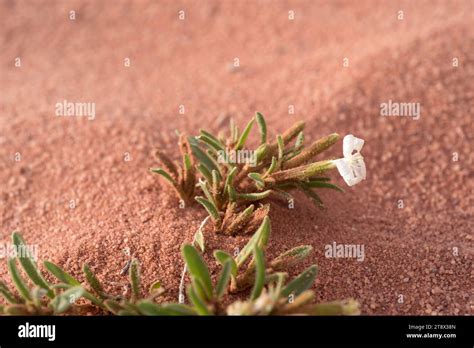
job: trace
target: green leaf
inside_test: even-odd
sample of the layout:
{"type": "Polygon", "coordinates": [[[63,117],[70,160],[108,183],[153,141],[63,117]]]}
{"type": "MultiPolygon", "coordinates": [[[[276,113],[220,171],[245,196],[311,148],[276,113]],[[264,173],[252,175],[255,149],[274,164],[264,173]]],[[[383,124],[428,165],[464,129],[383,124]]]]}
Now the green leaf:
{"type": "Polygon", "coordinates": [[[235,189],[231,186],[228,186],[228,190],[229,200],[231,202],[236,202],[237,198],[237,193],[235,189]]]}
{"type": "Polygon", "coordinates": [[[121,310],[122,312],[123,308],[117,301],[110,299],[108,299],[104,301],[104,306],[105,306],[107,310],[116,315],[118,315],[121,310]]]}
{"type": "Polygon", "coordinates": [[[223,144],[222,144],[218,141],[216,141],[209,137],[205,135],[201,135],[197,138],[205,144],[210,148],[218,152],[221,152],[225,153],[225,148],[223,144]]]}
{"type": "Polygon", "coordinates": [[[237,275],[238,268],[236,263],[232,256],[226,252],[221,250],[215,250],[214,252],[214,256],[219,263],[223,266],[228,261],[230,261],[231,265],[231,273],[235,278],[237,275]]]}
{"type": "Polygon", "coordinates": [[[236,145],[235,149],[238,150],[242,149],[244,146],[251,130],[253,126],[254,120],[255,119],[251,119],[242,133],[236,145]]]}
{"type": "Polygon", "coordinates": [[[159,150],[156,150],[155,155],[156,157],[162,164],[167,171],[171,175],[175,178],[179,177],[178,176],[178,170],[176,166],[170,159],[166,154],[159,150]]]}
{"type": "Polygon", "coordinates": [[[260,295],[263,289],[265,282],[265,264],[264,255],[262,249],[256,245],[253,252],[254,254],[254,258],[256,266],[256,276],[254,285],[251,294],[251,300],[256,300],[260,295]]]}
{"type": "Polygon", "coordinates": [[[198,196],[194,199],[198,202],[202,205],[203,205],[211,217],[215,222],[219,222],[221,219],[218,211],[216,206],[208,200],[207,201],[204,197],[198,196]]]}
{"type": "Polygon", "coordinates": [[[180,304],[169,304],[159,305],[149,300],[141,300],[135,305],[142,314],[150,316],[173,316],[192,315],[197,314],[188,306],[180,304]]]}
{"type": "Polygon", "coordinates": [[[317,193],[315,193],[312,189],[307,187],[304,185],[303,185],[298,186],[303,190],[304,194],[317,206],[322,209],[324,208],[324,204],[323,202],[317,193]]]}
{"type": "Polygon", "coordinates": [[[78,299],[84,295],[84,289],[80,286],[74,286],[65,291],[61,294],[56,296],[51,303],[56,314],[57,313],[62,313],[69,309],[76,301],[78,299]]]}
{"type": "Polygon", "coordinates": [[[276,278],[276,283],[274,293],[275,297],[274,299],[275,301],[279,298],[281,297],[281,291],[283,287],[284,282],[287,276],[287,273],[281,272],[277,272],[276,274],[275,272],[276,278]]]}
{"type": "Polygon", "coordinates": [[[198,246],[200,248],[201,252],[204,252],[205,250],[205,245],[203,233],[201,227],[195,234],[193,240],[193,244],[198,246]]]}
{"type": "Polygon", "coordinates": [[[318,269],[316,265],[312,265],[304,271],[298,276],[285,286],[285,287],[282,291],[282,296],[288,297],[291,293],[296,297],[304,291],[309,289],[313,284],[318,272],[318,269]]]}
{"type": "Polygon", "coordinates": [[[262,144],[255,150],[256,160],[257,160],[256,162],[258,163],[263,159],[269,154],[270,148],[271,145],[267,144],[262,144]]]}
{"type": "MultiPolygon", "coordinates": [[[[212,181],[208,183],[208,182],[200,180],[199,185],[201,189],[205,195],[207,200],[213,204],[214,206],[216,205],[215,202],[214,198],[211,193],[208,186],[212,181]]],[[[214,170],[213,172],[215,172],[214,170]]]]}
{"type": "Polygon", "coordinates": [[[281,135],[279,135],[277,136],[278,152],[278,160],[281,160],[283,158],[284,152],[284,143],[283,139],[281,135]]]}
{"type": "Polygon", "coordinates": [[[221,298],[224,294],[226,290],[229,283],[231,277],[231,273],[233,265],[231,260],[227,260],[224,264],[215,290],[217,299],[220,300],[221,298]]]}
{"type": "Polygon", "coordinates": [[[17,304],[19,303],[16,297],[3,282],[0,281],[0,293],[6,300],[8,302],[11,304],[17,304]]]}
{"type": "Polygon", "coordinates": [[[170,174],[163,169],[161,168],[150,168],[150,170],[153,174],[154,173],[161,175],[163,177],[174,186],[178,185],[177,184],[176,181],[172,178],[170,174]]]}
{"type": "Polygon", "coordinates": [[[213,193],[216,197],[219,193],[220,189],[220,185],[219,185],[222,179],[222,178],[217,170],[213,170],[212,173],[212,181],[213,193]]]}
{"type": "Polygon", "coordinates": [[[33,283],[46,290],[48,297],[53,298],[54,294],[49,285],[43,277],[37,267],[35,262],[29,253],[27,246],[21,236],[17,231],[12,234],[12,240],[14,245],[16,246],[17,250],[24,250],[27,255],[25,256],[19,256],[17,257],[19,261],[26,273],[30,278],[33,282],[33,283]]]}
{"type": "Polygon", "coordinates": [[[222,181],[222,177],[219,170],[213,170],[211,173],[212,178],[212,182],[213,184],[217,184],[221,182],[222,181]]]}
{"type": "Polygon", "coordinates": [[[249,173],[248,176],[250,178],[256,182],[256,185],[259,189],[264,187],[265,185],[265,183],[263,179],[259,173],[249,173]]]}
{"type": "Polygon", "coordinates": [[[304,184],[308,187],[315,188],[327,188],[336,190],[340,192],[344,192],[344,190],[338,186],[334,184],[317,180],[313,180],[306,183],[304,184]]]}
{"type": "Polygon", "coordinates": [[[298,135],[296,140],[295,143],[295,147],[294,145],[295,150],[299,150],[302,146],[304,142],[304,134],[302,130],[298,135]]]}
{"type": "Polygon", "coordinates": [[[267,140],[267,129],[266,122],[263,115],[259,112],[257,112],[256,115],[256,119],[258,126],[260,130],[261,137],[260,144],[265,144],[267,140]]]}
{"type": "Polygon", "coordinates": [[[264,220],[259,228],[240,252],[235,259],[238,268],[243,265],[253,250],[256,245],[263,249],[266,245],[271,231],[270,221],[268,216],[265,216],[264,220]]]}
{"type": "Polygon", "coordinates": [[[185,170],[187,171],[191,170],[193,166],[192,163],[191,159],[189,155],[190,154],[184,154],[183,158],[183,162],[185,170]]]}
{"type": "Polygon", "coordinates": [[[260,230],[260,236],[258,242],[258,247],[262,249],[264,249],[266,246],[268,242],[271,231],[270,217],[266,216],[265,217],[261,225],[257,231],[258,233],[260,230]]]}
{"type": "Polygon", "coordinates": [[[129,271],[129,275],[132,293],[132,297],[136,300],[136,299],[140,298],[140,275],[139,264],[137,259],[133,259],[130,265],[129,271]]]}
{"type": "Polygon", "coordinates": [[[311,181],[308,182],[310,183],[314,181],[328,181],[332,180],[328,177],[315,177],[311,178],[311,181]]]}
{"type": "Polygon", "coordinates": [[[172,315],[180,316],[185,315],[196,315],[197,313],[189,306],[183,304],[179,304],[169,303],[171,304],[166,304],[162,305],[164,309],[165,309],[172,315]]]}
{"type": "Polygon", "coordinates": [[[206,167],[210,173],[213,169],[219,170],[215,163],[213,159],[204,151],[199,147],[199,143],[196,137],[189,136],[188,139],[193,155],[196,157],[198,161],[206,167]]]}
{"type": "Polygon", "coordinates": [[[206,131],[202,129],[200,129],[200,134],[207,137],[211,139],[215,142],[220,144],[223,148],[224,146],[219,139],[209,132],[206,131]]]}
{"type": "MultiPolygon", "coordinates": [[[[85,290],[83,296],[86,299],[90,301],[94,304],[102,308],[103,308],[103,302],[89,292],[85,290]]],[[[65,283],[59,283],[52,286],[53,289],[66,289],[66,290],[72,287],[73,286],[77,286],[82,284],[77,284],[69,283],[63,282],[65,283]]],[[[67,278],[63,279],[66,280],[66,279],[67,278]]]]}
{"type": "Polygon", "coordinates": [[[309,253],[313,250],[312,246],[308,245],[303,245],[291,249],[281,254],[277,257],[271,261],[271,265],[272,269],[277,270],[281,270],[289,268],[309,255],[309,253]]]}
{"type": "Polygon", "coordinates": [[[272,156],[271,164],[270,166],[263,176],[264,177],[266,177],[273,173],[277,168],[278,162],[275,156],[272,156]]]}
{"type": "Polygon", "coordinates": [[[83,267],[83,272],[85,273],[86,279],[89,284],[94,291],[99,297],[103,299],[107,297],[104,292],[102,286],[97,278],[90,269],[91,268],[87,265],[89,264],[84,264],[83,267]]]}
{"type": "Polygon", "coordinates": [[[194,306],[196,311],[199,315],[211,315],[211,313],[208,308],[206,304],[203,300],[203,299],[198,296],[192,286],[188,286],[188,296],[191,302],[194,306]]]}
{"type": "Polygon", "coordinates": [[[149,300],[139,300],[141,301],[137,302],[137,307],[141,314],[149,316],[158,316],[169,315],[169,312],[162,307],[162,306],[155,303],[149,300]]]}
{"type": "Polygon", "coordinates": [[[250,201],[256,201],[261,200],[268,197],[271,193],[273,191],[269,190],[265,190],[267,191],[252,193],[237,193],[237,198],[241,200],[250,201]]]}
{"type": "Polygon", "coordinates": [[[237,167],[233,167],[229,173],[227,175],[224,188],[225,192],[228,192],[229,187],[233,187],[233,180],[237,171],[237,167]]]}
{"type": "Polygon", "coordinates": [[[212,284],[210,276],[209,271],[202,257],[195,248],[191,245],[185,244],[182,249],[182,254],[185,261],[187,265],[188,271],[190,275],[197,278],[202,284],[204,288],[205,293],[208,299],[212,299],[212,284]]]}
{"type": "Polygon", "coordinates": [[[205,289],[205,287],[203,283],[198,277],[192,276],[191,277],[191,282],[193,287],[196,294],[197,295],[201,298],[203,302],[210,302],[211,300],[208,295],[205,289]]]}
{"type": "Polygon", "coordinates": [[[212,176],[211,172],[206,166],[201,163],[197,166],[197,168],[203,176],[208,182],[212,182],[212,176]]]}
{"type": "Polygon", "coordinates": [[[50,273],[51,273],[57,278],[61,281],[67,284],[75,286],[80,285],[80,282],[77,280],[72,276],[54,263],[48,261],[44,261],[44,265],[50,273]]]}

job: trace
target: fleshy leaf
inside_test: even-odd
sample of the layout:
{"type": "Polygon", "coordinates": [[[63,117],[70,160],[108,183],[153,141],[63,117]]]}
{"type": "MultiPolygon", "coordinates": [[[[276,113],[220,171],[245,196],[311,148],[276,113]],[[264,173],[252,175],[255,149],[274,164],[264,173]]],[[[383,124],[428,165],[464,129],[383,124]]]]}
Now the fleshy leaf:
{"type": "Polygon", "coordinates": [[[219,300],[224,294],[230,281],[232,269],[232,261],[228,259],[228,260],[225,261],[215,290],[216,294],[216,298],[219,300]]]}
{"type": "Polygon", "coordinates": [[[265,282],[265,263],[263,251],[256,244],[253,251],[256,268],[255,275],[256,273],[254,285],[251,294],[251,300],[256,300],[260,295],[263,289],[265,282]]]}
{"type": "Polygon", "coordinates": [[[242,133],[235,147],[236,150],[239,150],[243,148],[245,144],[251,130],[253,126],[254,120],[255,119],[251,119],[242,133]]]}
{"type": "Polygon", "coordinates": [[[204,288],[205,293],[208,299],[212,299],[212,284],[210,276],[209,271],[202,257],[193,246],[187,244],[182,247],[182,254],[187,266],[190,275],[197,278],[202,284],[204,288]]]}
{"type": "Polygon", "coordinates": [[[138,260],[134,259],[133,259],[130,265],[129,271],[129,275],[132,293],[133,298],[136,299],[140,298],[140,273],[138,260]]]}
{"type": "Polygon", "coordinates": [[[80,286],[74,286],[65,291],[54,298],[51,303],[56,314],[57,313],[62,313],[69,309],[75,302],[78,299],[84,295],[84,289],[80,286]]]}
{"type": "Polygon", "coordinates": [[[80,285],[80,282],[77,280],[72,276],[54,263],[48,261],[44,261],[44,265],[48,270],[51,273],[57,278],[61,281],[67,284],[75,286],[80,285]]]}
{"type": "Polygon", "coordinates": [[[311,288],[317,275],[318,269],[316,265],[312,265],[304,271],[298,276],[285,286],[285,287],[282,291],[282,296],[288,296],[291,294],[297,296],[307,289],[311,288]]]}
{"type": "Polygon", "coordinates": [[[263,115],[259,112],[257,112],[255,117],[260,130],[261,137],[260,144],[265,144],[267,140],[267,129],[266,122],[263,115]]]}
{"type": "Polygon", "coordinates": [[[19,233],[15,232],[12,235],[12,240],[14,245],[16,246],[17,250],[24,250],[27,255],[25,256],[19,256],[17,257],[19,261],[26,273],[30,278],[33,282],[33,283],[46,290],[48,297],[53,298],[54,294],[49,285],[43,277],[37,267],[36,263],[31,256],[28,251],[26,244],[22,238],[19,233]]]}
{"type": "Polygon", "coordinates": [[[84,264],[83,267],[83,271],[86,277],[86,280],[97,295],[102,298],[106,298],[107,297],[104,292],[102,286],[97,278],[91,270],[88,264],[84,264]]]}
{"type": "Polygon", "coordinates": [[[238,267],[242,266],[252,252],[255,246],[257,245],[261,248],[264,248],[267,244],[271,229],[270,221],[267,215],[263,221],[261,225],[245,246],[240,252],[235,259],[235,261],[238,267]]]}
{"type": "Polygon", "coordinates": [[[214,252],[214,256],[218,262],[222,265],[223,265],[228,261],[232,262],[231,263],[231,273],[234,277],[237,276],[237,269],[238,271],[237,265],[231,255],[221,250],[215,250],[214,252]]]}

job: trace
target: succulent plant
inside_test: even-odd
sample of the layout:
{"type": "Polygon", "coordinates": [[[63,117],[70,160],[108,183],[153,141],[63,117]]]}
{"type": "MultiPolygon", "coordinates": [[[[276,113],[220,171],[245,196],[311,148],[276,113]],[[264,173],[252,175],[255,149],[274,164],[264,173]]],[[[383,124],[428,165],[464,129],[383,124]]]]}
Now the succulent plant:
{"type": "MultiPolygon", "coordinates": [[[[48,315],[64,313],[73,308],[78,308],[75,303],[79,298],[87,296],[86,292],[80,285],[80,283],[69,282],[68,284],[51,284],[47,282],[39,270],[35,260],[29,252],[20,234],[13,232],[12,237],[13,245],[19,250],[25,251],[15,257],[9,258],[7,262],[10,275],[13,285],[16,287],[18,294],[12,292],[4,282],[0,282],[0,293],[8,303],[0,307],[0,313],[7,315],[48,315]],[[28,282],[18,267],[19,263],[25,274],[28,278],[28,282]]],[[[55,270],[60,268],[56,265],[49,263],[44,266],[55,270]]]]}
{"type": "Polygon", "coordinates": [[[200,315],[292,315],[296,314],[303,315],[356,315],[360,313],[358,302],[352,299],[322,303],[314,303],[314,293],[311,289],[317,274],[317,269],[315,265],[311,266],[289,282],[285,282],[288,276],[285,272],[270,273],[269,269],[265,267],[265,259],[263,249],[256,244],[252,251],[254,267],[254,280],[249,284],[252,288],[249,299],[245,301],[239,300],[227,306],[223,305],[221,301],[226,292],[226,288],[231,287],[232,279],[236,277],[238,270],[236,263],[227,255],[215,255],[222,264],[221,272],[216,283],[212,283],[208,269],[203,259],[195,247],[191,245],[185,245],[182,250],[183,256],[186,261],[192,282],[188,287],[188,295],[193,309],[200,315]]]}
{"type": "Polygon", "coordinates": [[[231,119],[229,135],[215,135],[205,130],[200,130],[200,135],[189,137],[187,141],[180,137],[180,143],[187,146],[181,146],[184,159],[184,168],[178,168],[161,152],[157,150],[157,156],[167,169],[155,168],[151,170],[161,175],[171,183],[182,199],[189,203],[192,197],[205,208],[212,220],[216,232],[231,235],[250,233],[259,225],[268,213],[270,206],[258,203],[272,195],[277,195],[290,200],[292,190],[300,190],[320,208],[325,207],[315,189],[332,189],[343,192],[340,187],[330,182],[330,178],[324,175],[328,170],[341,167],[351,161],[346,159],[313,161],[314,157],[322,153],[338,141],[339,135],[334,133],[321,138],[306,146],[304,132],[305,122],[296,123],[273,141],[268,141],[267,125],[262,113],[257,112],[241,133],[231,119]],[[255,149],[249,149],[246,145],[254,124],[258,125],[260,136],[260,145],[255,149]],[[195,189],[190,186],[198,176],[195,189]],[[240,152],[247,156],[239,156],[240,152]]]}
{"type": "MultiPolygon", "coordinates": [[[[359,313],[358,303],[353,300],[336,301],[316,304],[312,302],[314,295],[310,289],[317,274],[317,267],[312,265],[291,281],[286,282],[288,274],[283,271],[305,258],[311,251],[311,246],[302,246],[292,249],[269,261],[265,260],[264,252],[270,233],[270,224],[267,216],[258,230],[235,258],[220,250],[214,251],[215,259],[222,267],[216,282],[212,282],[209,269],[199,251],[193,245],[185,244],[181,250],[191,281],[187,291],[190,304],[176,303],[157,303],[164,290],[159,281],[154,282],[148,290],[146,298],[141,296],[143,292],[140,279],[140,267],[137,259],[131,260],[128,269],[130,294],[109,294],[87,264],[82,267],[89,290],[70,274],[52,262],[45,261],[44,266],[58,282],[52,283],[46,281],[33,258],[29,255],[10,258],[8,262],[11,280],[17,289],[18,295],[10,290],[5,283],[0,282],[0,294],[6,300],[7,304],[0,306],[0,315],[38,315],[79,314],[92,309],[106,311],[115,315],[277,315],[297,314],[318,315],[346,315],[359,313]],[[231,292],[241,291],[252,287],[250,298],[245,301],[237,301],[229,305],[226,296],[231,292]],[[19,262],[28,279],[24,278],[17,266],[19,262]]],[[[26,245],[19,233],[14,232],[12,236],[14,245],[20,247],[26,245]]]]}
{"type": "MultiPolygon", "coordinates": [[[[130,259],[123,271],[129,273],[129,283],[124,294],[109,294],[87,264],[82,267],[89,289],[53,262],[45,261],[44,266],[59,282],[51,285],[41,274],[34,259],[28,254],[8,259],[8,267],[12,282],[18,290],[18,295],[11,291],[4,282],[0,282],[0,293],[8,304],[0,306],[0,315],[44,315],[70,312],[79,313],[92,307],[118,315],[270,315],[305,314],[312,315],[359,314],[357,300],[348,300],[314,304],[312,286],[318,270],[316,265],[311,266],[289,282],[287,272],[292,266],[306,258],[312,250],[311,246],[304,245],[293,248],[270,260],[265,259],[265,251],[271,231],[269,214],[270,205],[260,202],[274,193],[289,199],[291,190],[302,190],[319,208],[324,206],[314,189],[326,189],[343,190],[322,175],[330,169],[337,168],[349,187],[366,178],[365,162],[360,152],[364,141],[351,135],[345,136],[343,147],[344,158],[313,162],[313,158],[330,147],[340,138],[335,132],[304,147],[304,122],[296,123],[272,142],[268,141],[266,120],[257,112],[241,133],[231,119],[229,136],[216,136],[204,130],[197,137],[187,137],[183,134],[178,138],[183,165],[174,162],[159,149],[155,154],[163,167],[149,169],[167,180],[186,204],[196,200],[206,209],[209,215],[202,223],[191,244],[182,246],[182,255],[185,262],[180,290],[179,303],[161,303],[157,302],[164,291],[159,281],[154,282],[144,298],[140,278],[140,267],[137,259],[130,259]],[[253,233],[245,246],[235,257],[222,250],[214,250],[213,254],[221,270],[216,282],[212,281],[209,269],[197,248],[204,252],[203,228],[208,220],[213,220],[215,232],[230,235],[253,233]],[[260,130],[260,144],[254,151],[246,148],[248,138],[255,122],[260,130]],[[249,300],[235,302],[227,306],[226,294],[244,291],[251,288],[249,300]],[[254,161],[235,162],[228,159],[229,151],[251,153],[254,161]],[[189,304],[181,303],[182,291],[186,270],[191,281],[187,288],[189,304]],[[30,281],[25,280],[17,266],[19,262],[30,281]]],[[[20,233],[14,232],[11,236],[15,247],[26,247],[20,233]]]]}
{"type": "Polygon", "coordinates": [[[264,251],[269,239],[271,229],[268,216],[246,245],[235,258],[221,250],[214,250],[214,257],[221,266],[221,271],[214,285],[208,268],[196,247],[189,244],[183,245],[182,252],[191,281],[188,287],[188,297],[191,303],[191,307],[200,315],[287,315],[291,314],[312,315],[352,315],[359,314],[359,309],[357,301],[351,299],[317,304],[313,303],[314,293],[311,288],[317,275],[318,268],[315,264],[309,267],[291,281],[286,282],[288,275],[285,271],[308,256],[312,250],[312,246],[299,246],[283,253],[270,261],[265,260],[264,251]],[[243,301],[237,301],[228,306],[222,305],[222,300],[226,293],[242,291],[252,287],[249,300],[243,301]]]}

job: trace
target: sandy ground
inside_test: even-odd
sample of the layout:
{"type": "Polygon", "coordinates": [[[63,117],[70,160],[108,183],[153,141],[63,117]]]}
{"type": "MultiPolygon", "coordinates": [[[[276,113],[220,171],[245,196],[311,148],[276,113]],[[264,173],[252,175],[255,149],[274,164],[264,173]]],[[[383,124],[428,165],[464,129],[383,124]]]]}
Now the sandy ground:
{"type": "MultiPolygon", "coordinates": [[[[197,2],[159,1],[0,1],[0,210],[1,242],[7,242],[12,230],[20,230],[29,243],[39,245],[40,257],[54,261],[81,278],[81,263],[88,262],[109,287],[126,280],[118,274],[128,258],[126,248],[141,261],[146,285],[160,277],[170,299],[176,299],[181,267],[180,244],[190,241],[205,213],[198,206],[180,209],[172,191],[146,169],[156,164],[152,155],[154,147],[173,148],[176,141],[175,129],[195,134],[201,126],[218,131],[220,116],[231,116],[243,124],[257,109],[266,115],[270,127],[279,132],[300,118],[308,122],[307,139],[332,133],[353,134],[366,140],[363,152],[368,169],[368,180],[343,193],[323,192],[328,211],[320,211],[300,195],[292,211],[283,202],[274,202],[271,214],[274,233],[268,253],[272,255],[298,244],[311,244],[316,251],[304,266],[317,262],[321,271],[315,287],[319,301],[353,297],[361,302],[363,314],[473,314],[473,198],[472,111],[474,107],[474,1],[323,1],[201,1],[197,2]],[[96,119],[55,117],[55,104],[64,100],[96,103],[96,119]],[[421,103],[421,118],[380,117],[380,104],[389,100],[421,103]],[[365,245],[365,260],[324,258],[324,246],[333,242],[365,245]],[[76,20],[69,20],[69,10],[76,10],[76,20]],[[179,10],[185,10],[185,20],[178,20],[179,10]],[[235,58],[239,58],[240,68],[231,68],[235,58]],[[295,105],[295,114],[288,114],[288,105],[295,105]],[[295,11],[295,20],[288,20],[289,10],[295,11]],[[124,58],[130,58],[131,67],[124,67],[124,58]],[[21,67],[15,67],[15,57],[21,58],[21,67]],[[343,58],[349,58],[349,67],[343,67],[343,58]],[[453,58],[459,58],[459,67],[453,67],[453,58]],[[185,114],[178,113],[180,104],[185,106],[185,114]],[[404,20],[396,18],[402,9],[404,20]]],[[[206,233],[208,248],[231,249],[245,244],[246,238],[217,237],[206,233]]],[[[343,145],[337,144],[329,154],[340,157],[343,145]]],[[[6,264],[0,263],[0,278],[6,278],[6,264]]],[[[333,173],[338,183],[345,185],[337,173],[333,173]]]]}

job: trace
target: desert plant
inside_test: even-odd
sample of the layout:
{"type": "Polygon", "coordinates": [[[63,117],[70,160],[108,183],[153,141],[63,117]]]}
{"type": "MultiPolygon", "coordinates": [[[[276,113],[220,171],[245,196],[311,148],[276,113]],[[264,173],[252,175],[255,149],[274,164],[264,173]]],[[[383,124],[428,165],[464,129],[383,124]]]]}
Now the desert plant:
{"type": "MultiPolygon", "coordinates": [[[[31,255],[14,257],[8,260],[10,275],[12,282],[18,290],[18,295],[11,291],[4,282],[0,282],[0,294],[8,304],[0,306],[0,315],[55,315],[65,313],[78,314],[95,308],[116,315],[285,315],[289,314],[330,315],[358,314],[358,303],[353,300],[338,301],[316,304],[312,303],[314,295],[310,289],[317,274],[317,267],[312,265],[291,281],[286,283],[287,273],[281,271],[293,265],[308,255],[311,250],[310,246],[300,246],[284,253],[270,261],[265,260],[264,249],[268,241],[270,230],[269,220],[267,216],[259,229],[235,258],[220,250],[214,252],[215,260],[223,267],[214,285],[211,279],[209,269],[196,247],[188,244],[183,246],[182,253],[191,281],[188,289],[189,305],[181,303],[157,303],[157,299],[163,294],[164,290],[158,281],[151,285],[146,297],[142,297],[143,290],[141,285],[139,264],[137,259],[131,260],[128,270],[130,294],[109,294],[87,264],[83,268],[86,280],[91,290],[87,290],[78,280],[54,263],[45,261],[44,266],[60,282],[54,283],[47,282],[39,270],[31,255]],[[226,295],[230,292],[240,291],[252,287],[250,298],[245,301],[237,301],[227,306],[226,295]],[[28,284],[17,267],[17,261],[21,264],[24,272],[33,286],[28,284]]],[[[23,248],[26,244],[18,233],[14,231],[12,238],[15,246],[23,248]]]]}
{"type": "MultiPolygon", "coordinates": [[[[255,117],[251,119],[241,133],[238,128],[231,119],[229,135],[215,135],[205,130],[201,130],[198,136],[188,138],[188,144],[196,163],[196,172],[200,175],[197,185],[200,195],[196,191],[195,200],[205,208],[212,220],[216,232],[231,235],[248,233],[254,230],[268,213],[270,205],[262,205],[256,209],[255,204],[274,194],[291,200],[291,191],[300,190],[320,208],[324,208],[324,204],[315,189],[331,189],[344,192],[339,186],[330,182],[330,178],[324,175],[328,170],[337,168],[347,183],[351,186],[365,178],[365,165],[359,152],[363,144],[362,140],[351,135],[344,137],[344,158],[313,161],[315,157],[329,148],[338,141],[339,135],[334,133],[314,141],[309,146],[305,146],[304,122],[298,122],[280,135],[273,141],[268,141],[267,125],[264,116],[257,112],[255,117]],[[260,145],[254,150],[245,147],[254,123],[257,123],[260,133],[260,145]],[[239,153],[245,154],[245,161],[235,160],[239,153]],[[356,154],[352,154],[352,150],[356,150],[356,154]]],[[[170,175],[164,174],[160,168],[160,172],[176,187],[176,179],[170,181],[170,175]]],[[[183,189],[177,191],[182,196],[183,189]]],[[[173,172],[171,164],[169,172],[173,172]]],[[[187,201],[192,197],[188,194],[187,201]]]]}
{"type": "MultiPolygon", "coordinates": [[[[313,189],[326,188],[343,191],[326,177],[320,176],[330,169],[337,168],[348,185],[352,186],[365,178],[365,164],[360,153],[364,141],[349,135],[344,138],[343,149],[344,158],[312,162],[313,158],[334,144],[340,137],[334,133],[304,147],[304,122],[298,122],[272,142],[267,142],[267,126],[263,116],[258,112],[241,133],[236,125],[231,120],[229,137],[216,136],[202,129],[197,137],[180,136],[179,144],[184,165],[176,164],[158,149],[155,154],[165,168],[152,168],[151,171],[164,177],[173,187],[184,202],[189,203],[194,199],[204,206],[209,215],[202,223],[191,244],[183,246],[182,253],[185,263],[180,290],[180,302],[185,273],[189,273],[191,283],[188,287],[188,295],[191,305],[181,303],[168,303],[160,304],[155,301],[164,291],[159,282],[154,282],[143,298],[138,260],[132,258],[127,265],[129,280],[126,293],[119,295],[109,294],[87,264],[83,266],[84,277],[92,290],[85,289],[78,280],[52,262],[44,261],[44,267],[60,282],[52,285],[44,278],[30,254],[8,259],[10,275],[19,295],[13,293],[4,283],[0,281],[0,293],[9,304],[0,307],[0,314],[58,314],[71,310],[76,312],[85,306],[92,306],[119,315],[272,314],[354,314],[358,312],[357,301],[310,304],[315,294],[310,290],[317,273],[316,265],[311,266],[294,279],[285,285],[287,275],[286,270],[306,257],[312,250],[312,246],[298,246],[271,260],[265,260],[264,253],[270,235],[269,204],[261,205],[257,209],[252,202],[260,202],[274,192],[288,198],[290,190],[299,189],[322,208],[322,201],[313,189]],[[214,221],[214,231],[231,235],[256,231],[242,250],[234,257],[222,250],[214,250],[214,256],[223,269],[215,285],[211,280],[209,270],[196,246],[204,253],[204,242],[203,227],[208,220],[214,221]],[[228,161],[227,157],[228,151],[246,151],[245,146],[254,123],[258,124],[260,131],[260,145],[254,152],[253,164],[228,161]],[[242,291],[251,287],[252,291],[249,301],[238,301],[228,307],[223,305],[225,294],[242,291]],[[17,267],[18,261],[34,286],[30,288],[17,267]],[[78,305],[75,301],[81,297],[91,303],[78,305]],[[204,196],[195,196],[196,186],[200,189],[204,196]],[[201,177],[196,185],[198,172],[201,177]]],[[[17,248],[26,247],[19,233],[14,232],[12,236],[13,243],[17,248]]]]}
{"type": "Polygon", "coordinates": [[[153,282],[147,292],[147,297],[142,297],[143,291],[140,278],[140,266],[137,259],[132,259],[128,267],[129,275],[129,283],[127,289],[131,289],[129,297],[124,294],[117,295],[104,292],[104,288],[98,278],[93,274],[88,266],[84,265],[83,270],[86,276],[87,281],[97,295],[103,302],[103,308],[113,314],[122,316],[141,315],[192,315],[196,314],[192,309],[185,305],[172,303],[168,304],[158,304],[154,301],[161,296],[165,291],[158,280],[153,282]]]}
{"type": "Polygon", "coordinates": [[[179,147],[182,158],[182,166],[172,161],[165,153],[160,150],[156,150],[155,155],[161,163],[163,167],[151,168],[150,171],[160,175],[170,183],[177,193],[180,198],[186,204],[191,202],[194,196],[196,180],[196,172],[192,157],[191,149],[187,138],[183,133],[179,137],[179,147]]]}
{"type": "MultiPolygon", "coordinates": [[[[17,294],[10,290],[5,283],[0,282],[0,293],[5,299],[7,304],[0,307],[0,313],[8,315],[48,315],[64,313],[75,307],[75,303],[79,298],[87,296],[87,292],[81,287],[79,282],[70,281],[69,283],[53,284],[48,283],[39,270],[35,260],[29,252],[20,234],[15,231],[12,235],[12,241],[17,250],[22,250],[21,256],[19,252],[16,257],[9,258],[7,262],[10,276],[12,281],[18,292],[17,294]],[[20,264],[25,274],[28,278],[29,282],[24,278],[17,264],[20,264]]],[[[47,266],[59,270],[59,267],[49,262],[47,266]]],[[[61,270],[65,277],[70,276],[61,270]]]]}
{"type": "Polygon", "coordinates": [[[312,250],[312,246],[302,245],[285,252],[270,261],[266,260],[264,254],[271,232],[270,218],[265,217],[260,227],[235,258],[221,250],[215,250],[213,254],[216,260],[222,267],[221,272],[214,284],[211,279],[209,270],[198,250],[194,245],[189,244],[183,245],[182,252],[191,281],[188,287],[188,297],[194,310],[201,315],[276,315],[299,314],[316,315],[359,314],[358,302],[352,299],[318,304],[313,303],[314,297],[314,292],[310,290],[317,275],[317,266],[313,265],[309,267],[291,281],[286,283],[289,269],[306,258],[312,250]],[[245,290],[251,288],[250,298],[246,301],[237,301],[228,306],[222,304],[222,299],[226,293],[233,293],[245,290]]]}
{"type": "Polygon", "coordinates": [[[314,303],[314,292],[309,290],[313,284],[317,274],[317,269],[315,265],[311,266],[289,282],[285,282],[288,274],[280,272],[269,274],[265,266],[265,259],[263,249],[259,247],[257,242],[251,251],[253,255],[252,261],[255,265],[254,279],[251,285],[252,289],[248,300],[244,301],[239,300],[227,306],[222,304],[222,299],[233,276],[235,277],[237,265],[231,258],[227,257],[224,261],[219,257],[222,264],[222,269],[217,281],[213,284],[207,267],[203,259],[195,247],[191,245],[184,245],[182,250],[183,256],[187,264],[192,283],[188,287],[188,296],[190,300],[192,309],[199,315],[291,315],[295,314],[304,315],[354,315],[359,314],[359,306],[357,301],[351,299],[324,303],[314,303]]]}
{"type": "MultiPolygon", "coordinates": [[[[44,261],[44,266],[59,282],[52,284],[45,280],[32,256],[27,254],[8,259],[8,267],[12,283],[17,287],[18,295],[11,291],[4,282],[0,282],[0,294],[6,300],[6,304],[0,306],[0,315],[55,315],[64,313],[79,314],[94,308],[109,312],[116,315],[192,315],[197,314],[189,306],[171,303],[152,307],[154,312],[150,312],[151,303],[165,291],[158,280],[151,285],[145,298],[141,296],[141,291],[139,263],[136,259],[131,260],[128,268],[129,274],[129,283],[128,287],[131,291],[129,297],[122,294],[110,294],[105,291],[102,284],[86,263],[83,268],[86,280],[92,291],[87,290],[77,279],[52,262],[44,261]],[[28,282],[23,276],[18,268],[17,263],[21,265],[24,272],[28,277],[28,282]],[[79,303],[80,298],[90,301],[90,303],[79,303]]],[[[19,232],[13,232],[12,241],[17,250],[29,251],[19,232]]]]}

